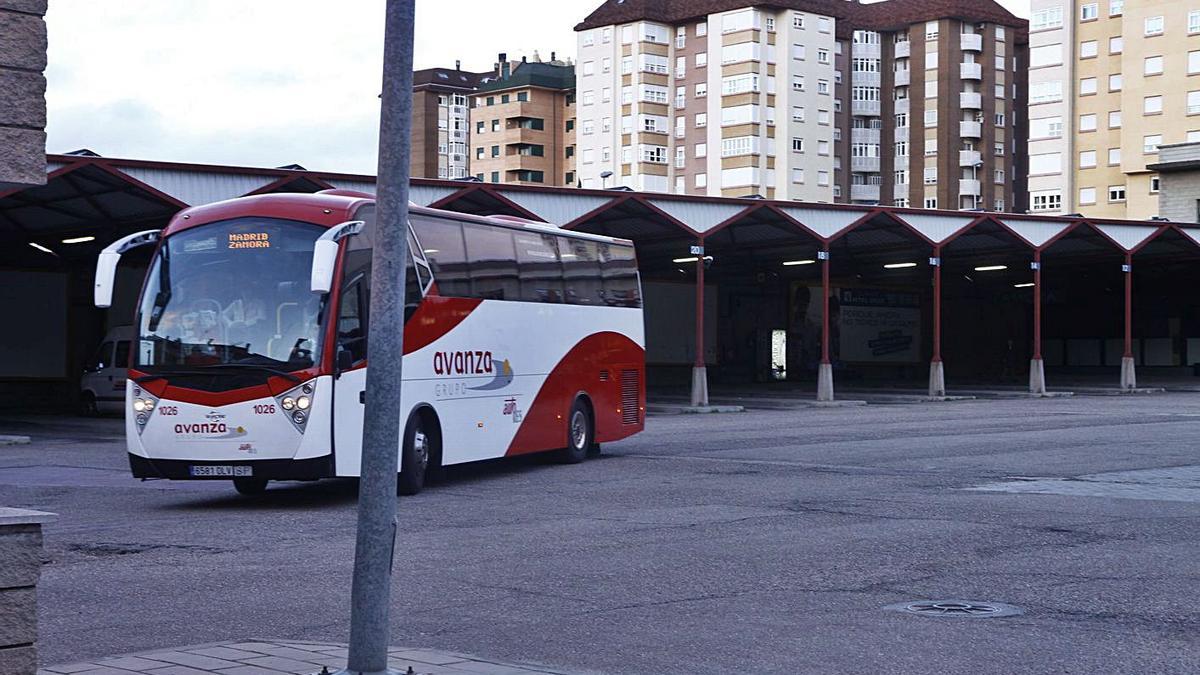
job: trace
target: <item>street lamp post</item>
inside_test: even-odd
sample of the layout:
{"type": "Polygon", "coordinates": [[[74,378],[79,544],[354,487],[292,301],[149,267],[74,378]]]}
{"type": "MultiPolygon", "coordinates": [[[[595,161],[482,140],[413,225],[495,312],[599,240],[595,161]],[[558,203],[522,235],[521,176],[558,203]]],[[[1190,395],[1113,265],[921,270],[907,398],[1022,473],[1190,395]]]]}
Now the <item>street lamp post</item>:
{"type": "Polygon", "coordinates": [[[607,182],[608,178],[612,177],[613,173],[611,170],[606,170],[601,173],[600,176],[602,179],[602,189],[607,189],[607,182]]]}
{"type": "Polygon", "coordinates": [[[414,0],[386,0],[383,75],[377,190],[378,214],[374,234],[368,338],[371,365],[367,372],[357,532],[351,602],[351,622],[348,664],[342,675],[383,675],[397,672],[388,669],[389,614],[392,570],[397,524],[397,476],[399,449],[406,262],[409,256],[407,237],[413,49],[414,0]]]}

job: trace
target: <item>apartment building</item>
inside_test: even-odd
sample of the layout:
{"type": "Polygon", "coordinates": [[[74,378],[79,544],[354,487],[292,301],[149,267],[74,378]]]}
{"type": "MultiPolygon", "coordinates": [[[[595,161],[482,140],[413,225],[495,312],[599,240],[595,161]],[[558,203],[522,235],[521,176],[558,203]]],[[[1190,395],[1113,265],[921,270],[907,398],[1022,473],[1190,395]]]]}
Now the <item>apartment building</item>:
{"type": "Polygon", "coordinates": [[[1159,178],[1151,166],[1157,163],[1159,145],[1200,141],[1200,5],[1184,0],[1102,0],[1085,3],[1073,0],[1033,0],[1030,27],[1029,185],[1031,210],[1040,213],[1079,213],[1094,217],[1145,219],[1159,214],[1159,178]]]}
{"type": "Polygon", "coordinates": [[[498,75],[481,84],[473,95],[470,112],[471,136],[471,171],[476,178],[484,182],[566,186],[576,186],[575,73],[571,63],[556,60],[552,52],[550,62],[532,61],[509,62],[504,54],[499,55],[498,75]]]}
{"type": "Polygon", "coordinates": [[[839,0],[795,0],[752,6],[741,0],[657,3],[608,0],[577,26],[579,181],[585,187],[625,186],[648,191],[959,209],[1023,209],[1025,195],[1024,76],[1027,54],[1026,23],[989,0],[893,0],[867,5],[839,0]]]}
{"type": "Polygon", "coordinates": [[[461,62],[456,62],[455,68],[435,68],[413,71],[413,115],[411,133],[412,140],[410,168],[412,177],[451,179],[469,176],[468,150],[470,141],[468,105],[470,95],[490,73],[476,73],[461,71],[461,62]]]}

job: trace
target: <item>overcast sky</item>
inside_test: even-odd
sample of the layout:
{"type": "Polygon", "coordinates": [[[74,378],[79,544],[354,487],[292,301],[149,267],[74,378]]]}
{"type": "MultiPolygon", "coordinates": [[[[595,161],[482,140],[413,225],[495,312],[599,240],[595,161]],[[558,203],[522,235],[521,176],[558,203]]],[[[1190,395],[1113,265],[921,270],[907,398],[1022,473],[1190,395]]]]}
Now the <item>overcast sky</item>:
{"type": "MultiPolygon", "coordinates": [[[[297,163],[314,170],[374,173],[376,164],[383,0],[350,0],[338,3],[321,0],[125,0],[53,0],[49,8],[48,151],[63,152],[85,147],[110,157],[259,166],[297,163]]],[[[490,0],[417,0],[415,67],[451,66],[460,59],[465,70],[489,70],[501,51],[513,57],[558,54],[574,57],[574,28],[601,0],[549,0],[503,3],[490,0]]],[[[1029,0],[999,0],[1022,18],[1028,16],[1029,0]]]]}

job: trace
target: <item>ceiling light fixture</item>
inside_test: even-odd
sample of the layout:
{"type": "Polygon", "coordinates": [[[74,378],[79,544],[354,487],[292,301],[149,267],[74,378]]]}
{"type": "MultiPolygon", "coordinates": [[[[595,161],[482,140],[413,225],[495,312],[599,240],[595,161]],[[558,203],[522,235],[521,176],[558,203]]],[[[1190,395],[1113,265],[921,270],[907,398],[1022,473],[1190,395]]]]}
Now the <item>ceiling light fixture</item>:
{"type": "Polygon", "coordinates": [[[979,266],[974,268],[974,271],[980,272],[997,271],[1007,270],[1007,265],[992,265],[990,266],[979,266]]]}
{"type": "MultiPolygon", "coordinates": [[[[673,263],[691,263],[699,261],[697,257],[686,257],[684,258],[677,258],[672,260],[673,263]]],[[[705,260],[713,260],[713,256],[704,256],[705,260]]]]}
{"type": "Polygon", "coordinates": [[[54,251],[44,246],[34,242],[28,242],[30,246],[38,250],[48,254],[54,254],[54,251]]]}
{"type": "Polygon", "coordinates": [[[68,238],[60,240],[62,244],[72,244],[83,243],[93,241],[97,238],[94,236],[81,236],[79,237],[68,238]]]}
{"type": "Polygon", "coordinates": [[[1014,284],[1014,288],[1026,288],[1033,287],[1035,284],[1031,282],[1026,282],[1028,283],[1024,283],[1014,284]]]}
{"type": "Polygon", "coordinates": [[[801,260],[786,261],[782,262],[783,266],[796,266],[814,264],[816,261],[812,259],[805,259],[801,260]]]}
{"type": "Polygon", "coordinates": [[[905,262],[903,263],[897,263],[885,264],[883,267],[886,269],[899,269],[915,267],[918,265],[914,262],[905,262]]]}

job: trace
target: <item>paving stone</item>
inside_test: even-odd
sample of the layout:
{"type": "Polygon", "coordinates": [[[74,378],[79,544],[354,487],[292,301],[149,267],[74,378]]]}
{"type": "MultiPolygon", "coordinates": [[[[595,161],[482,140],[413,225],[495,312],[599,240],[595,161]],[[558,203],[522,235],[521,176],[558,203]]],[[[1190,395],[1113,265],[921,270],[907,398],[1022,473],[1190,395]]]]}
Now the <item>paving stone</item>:
{"type": "Polygon", "coordinates": [[[200,648],[184,650],[184,653],[192,654],[233,661],[261,656],[261,653],[223,646],[212,646],[200,648]]]}
{"type": "Polygon", "coordinates": [[[60,674],[71,674],[81,672],[88,670],[96,669],[98,665],[94,663],[77,663],[70,664],[47,666],[39,670],[47,673],[60,674]]]}
{"type": "Polygon", "coordinates": [[[287,673],[294,673],[304,675],[320,670],[321,665],[310,662],[276,656],[263,656],[257,658],[244,660],[244,664],[260,666],[264,668],[273,669],[287,673]]]}
{"type": "Polygon", "coordinates": [[[304,650],[293,647],[273,644],[264,644],[259,651],[264,655],[301,660],[309,660],[315,656],[327,656],[315,651],[304,650]]]}
{"type": "Polygon", "coordinates": [[[281,675],[282,671],[267,669],[256,666],[243,665],[230,669],[224,669],[214,672],[220,675],[281,675]]]}
{"type": "Polygon", "coordinates": [[[240,665],[233,661],[179,651],[167,651],[163,652],[156,652],[145,657],[173,664],[211,671],[240,665]]]}
{"type": "Polygon", "coordinates": [[[437,652],[425,650],[412,650],[402,653],[402,658],[409,659],[414,661],[436,665],[446,665],[458,663],[465,661],[466,659],[441,652],[437,652]]]}
{"type": "Polygon", "coordinates": [[[123,656],[101,659],[96,662],[97,664],[115,668],[119,668],[134,671],[142,671],[165,667],[170,664],[166,662],[149,659],[137,656],[123,656]]]}
{"type": "MultiPolygon", "coordinates": [[[[177,665],[174,665],[148,671],[144,671],[145,675],[211,675],[212,669],[200,669],[187,666],[177,665]]],[[[88,675],[87,670],[83,675],[88,675]]]]}

